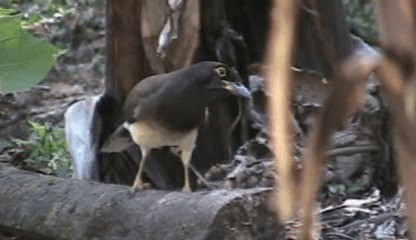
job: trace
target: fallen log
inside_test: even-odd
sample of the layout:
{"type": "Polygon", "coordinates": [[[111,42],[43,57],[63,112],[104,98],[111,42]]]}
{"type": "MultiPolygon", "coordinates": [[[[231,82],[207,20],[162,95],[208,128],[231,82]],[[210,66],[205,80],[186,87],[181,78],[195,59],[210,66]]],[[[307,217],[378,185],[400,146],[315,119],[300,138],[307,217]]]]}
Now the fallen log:
{"type": "Polygon", "coordinates": [[[265,239],[276,238],[284,232],[278,224],[276,216],[267,208],[267,198],[271,189],[261,188],[242,190],[228,190],[200,191],[192,193],[159,191],[155,190],[142,190],[134,192],[127,186],[108,184],[72,179],[64,179],[38,174],[9,167],[0,164],[0,232],[4,231],[17,233],[26,237],[26,239],[175,239],[265,239]]]}

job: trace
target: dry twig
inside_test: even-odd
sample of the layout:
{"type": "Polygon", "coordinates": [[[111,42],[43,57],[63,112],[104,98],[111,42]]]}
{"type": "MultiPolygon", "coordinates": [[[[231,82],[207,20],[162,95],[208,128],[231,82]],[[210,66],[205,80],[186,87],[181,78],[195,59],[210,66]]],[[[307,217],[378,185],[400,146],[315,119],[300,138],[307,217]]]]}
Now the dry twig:
{"type": "Polygon", "coordinates": [[[272,132],[271,137],[273,141],[273,148],[276,159],[276,168],[282,180],[278,181],[279,187],[279,192],[277,196],[277,207],[281,221],[286,221],[292,216],[296,207],[296,186],[293,171],[293,152],[292,139],[293,127],[290,118],[290,103],[292,88],[292,73],[291,68],[293,63],[296,22],[299,1],[283,0],[275,0],[272,12],[271,34],[270,32],[268,62],[270,66],[268,70],[268,86],[273,97],[270,100],[270,123],[272,132]]]}
{"type": "Polygon", "coordinates": [[[410,236],[411,239],[416,239],[416,231],[413,226],[416,226],[416,127],[416,122],[415,118],[416,114],[416,76],[415,72],[416,54],[416,49],[414,45],[416,31],[416,10],[414,1],[404,0],[398,2],[385,0],[374,1],[377,7],[378,13],[377,15],[381,38],[381,43],[386,55],[377,71],[377,74],[382,84],[382,90],[386,97],[393,120],[395,142],[398,155],[398,169],[400,178],[405,187],[405,196],[407,204],[410,236]]]}

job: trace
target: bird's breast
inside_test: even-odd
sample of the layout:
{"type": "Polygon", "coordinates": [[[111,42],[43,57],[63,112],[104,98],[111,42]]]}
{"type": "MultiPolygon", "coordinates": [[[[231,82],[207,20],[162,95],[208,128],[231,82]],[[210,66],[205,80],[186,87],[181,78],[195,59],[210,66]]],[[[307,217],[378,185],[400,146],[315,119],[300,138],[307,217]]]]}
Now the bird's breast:
{"type": "Polygon", "coordinates": [[[186,132],[178,132],[167,129],[161,126],[156,123],[151,123],[144,121],[138,121],[140,122],[125,123],[124,127],[129,131],[134,142],[139,145],[151,149],[155,149],[160,148],[166,146],[178,146],[178,148],[182,150],[187,149],[193,149],[195,142],[197,134],[197,128],[186,132]]]}

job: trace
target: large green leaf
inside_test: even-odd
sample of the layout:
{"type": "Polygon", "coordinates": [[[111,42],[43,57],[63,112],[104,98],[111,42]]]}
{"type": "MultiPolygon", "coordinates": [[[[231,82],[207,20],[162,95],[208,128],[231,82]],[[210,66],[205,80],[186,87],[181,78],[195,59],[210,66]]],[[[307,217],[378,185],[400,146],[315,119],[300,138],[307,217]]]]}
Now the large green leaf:
{"type": "MultiPolygon", "coordinates": [[[[57,56],[63,51],[43,40],[35,38],[31,34],[21,27],[21,17],[17,15],[13,15],[0,14],[0,93],[15,92],[28,90],[42,80],[55,62],[57,56]]],[[[5,10],[1,9],[0,13],[5,13],[5,10]]]]}

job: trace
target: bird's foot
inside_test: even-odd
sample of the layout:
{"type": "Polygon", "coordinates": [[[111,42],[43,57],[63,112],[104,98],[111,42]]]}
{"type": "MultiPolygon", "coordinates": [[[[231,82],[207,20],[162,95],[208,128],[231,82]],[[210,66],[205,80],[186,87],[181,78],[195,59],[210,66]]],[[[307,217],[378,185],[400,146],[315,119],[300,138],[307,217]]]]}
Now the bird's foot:
{"type": "Polygon", "coordinates": [[[144,188],[143,184],[139,184],[139,185],[135,183],[131,188],[130,191],[131,193],[135,193],[140,191],[144,189],[144,188]]]}
{"type": "Polygon", "coordinates": [[[186,181],[185,179],[185,184],[183,185],[182,192],[192,192],[190,185],[191,186],[190,184],[189,186],[189,181],[186,181]]]}
{"type": "Polygon", "coordinates": [[[185,185],[182,190],[184,192],[192,192],[192,189],[191,191],[190,187],[185,185]]]}
{"type": "Polygon", "coordinates": [[[141,180],[137,180],[137,178],[133,185],[133,188],[136,189],[142,189],[144,188],[144,184],[141,180]]]}
{"type": "Polygon", "coordinates": [[[133,185],[131,190],[133,191],[131,192],[135,192],[145,189],[149,189],[151,188],[151,184],[149,183],[145,183],[142,181],[135,181],[133,185]]]}

